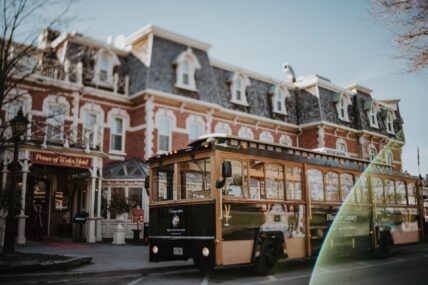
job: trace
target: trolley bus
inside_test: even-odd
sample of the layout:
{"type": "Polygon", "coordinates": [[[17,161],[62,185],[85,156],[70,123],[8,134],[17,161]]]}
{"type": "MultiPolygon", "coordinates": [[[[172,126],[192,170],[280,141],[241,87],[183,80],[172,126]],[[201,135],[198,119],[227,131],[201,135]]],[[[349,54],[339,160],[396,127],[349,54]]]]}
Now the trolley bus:
{"type": "Polygon", "coordinates": [[[150,196],[149,229],[150,262],[193,259],[196,266],[202,271],[209,270],[216,266],[254,263],[257,272],[267,274],[273,269],[279,258],[302,258],[317,254],[334,219],[345,226],[334,228],[342,233],[330,239],[330,247],[376,252],[386,256],[393,245],[420,242],[423,232],[417,182],[415,177],[392,171],[390,166],[378,163],[369,171],[363,171],[370,165],[369,161],[321,153],[308,150],[216,134],[201,137],[184,149],[154,156],[149,159],[150,173],[146,186],[150,196]],[[346,198],[347,213],[341,215],[337,212],[346,198]]]}

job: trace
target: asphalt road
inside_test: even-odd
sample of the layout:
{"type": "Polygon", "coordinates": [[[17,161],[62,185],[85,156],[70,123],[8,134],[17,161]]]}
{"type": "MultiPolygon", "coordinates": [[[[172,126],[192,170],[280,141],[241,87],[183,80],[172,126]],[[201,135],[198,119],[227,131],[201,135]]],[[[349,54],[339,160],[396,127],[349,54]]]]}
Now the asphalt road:
{"type": "Polygon", "coordinates": [[[428,244],[420,244],[415,246],[409,246],[399,249],[395,249],[391,257],[386,259],[360,258],[344,258],[333,264],[315,265],[315,260],[311,259],[302,260],[286,261],[280,263],[273,274],[268,276],[260,276],[256,275],[252,266],[241,266],[218,268],[208,275],[203,275],[195,269],[177,269],[173,271],[150,273],[143,275],[133,275],[104,278],[90,278],[83,280],[62,280],[58,283],[54,280],[47,280],[38,284],[55,284],[59,283],[78,284],[125,284],[129,285],[158,284],[199,284],[203,285],[214,284],[288,284],[292,285],[303,284],[309,284],[312,277],[312,285],[359,284],[369,285],[374,284],[409,284],[413,285],[422,284],[428,284],[428,244]]]}

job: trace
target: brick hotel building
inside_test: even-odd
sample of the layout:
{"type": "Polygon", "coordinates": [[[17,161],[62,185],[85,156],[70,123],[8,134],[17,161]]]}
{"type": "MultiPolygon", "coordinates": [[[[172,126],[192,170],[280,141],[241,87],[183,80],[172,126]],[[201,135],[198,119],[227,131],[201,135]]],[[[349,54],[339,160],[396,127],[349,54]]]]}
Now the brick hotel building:
{"type": "MultiPolygon", "coordinates": [[[[25,141],[21,144],[19,156],[20,160],[19,185],[24,207],[18,216],[17,243],[23,244],[32,237],[32,208],[35,200],[43,201],[44,236],[75,236],[79,234],[78,226],[71,223],[71,218],[83,208],[90,213],[84,228],[86,241],[91,243],[112,237],[112,230],[117,224],[115,217],[106,210],[109,200],[118,195],[139,200],[143,209],[148,213],[148,199],[143,188],[147,167],[143,160],[155,154],[182,148],[202,134],[219,133],[350,157],[371,161],[385,145],[387,150],[382,152],[381,162],[396,171],[401,171],[401,151],[404,144],[403,123],[399,108],[399,100],[376,100],[371,89],[355,84],[342,88],[323,76],[313,75],[295,78],[291,68],[286,68],[283,80],[277,80],[256,72],[210,58],[208,54],[210,46],[200,41],[149,25],[126,37],[122,36],[104,43],[77,33],[61,33],[46,29],[39,37],[37,54],[26,59],[28,63],[38,63],[38,70],[17,88],[18,98],[5,105],[1,113],[3,125],[13,118],[21,107],[30,122],[25,141]]],[[[12,148],[3,154],[2,183],[5,188],[8,184],[9,166],[12,148]]],[[[131,237],[136,224],[127,218],[124,223],[127,237],[131,237]]],[[[4,219],[0,218],[0,239],[4,231],[4,219]]]]}

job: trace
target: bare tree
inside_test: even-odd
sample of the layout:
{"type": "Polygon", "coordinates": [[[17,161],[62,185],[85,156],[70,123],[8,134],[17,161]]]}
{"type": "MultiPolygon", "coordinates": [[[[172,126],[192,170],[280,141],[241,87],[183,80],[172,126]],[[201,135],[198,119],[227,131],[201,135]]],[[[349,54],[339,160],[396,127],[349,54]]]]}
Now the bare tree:
{"type": "Polygon", "coordinates": [[[374,14],[387,22],[395,36],[395,42],[401,51],[399,58],[404,59],[407,65],[407,71],[412,72],[424,69],[428,67],[428,0],[374,0],[373,10],[374,14]]]}

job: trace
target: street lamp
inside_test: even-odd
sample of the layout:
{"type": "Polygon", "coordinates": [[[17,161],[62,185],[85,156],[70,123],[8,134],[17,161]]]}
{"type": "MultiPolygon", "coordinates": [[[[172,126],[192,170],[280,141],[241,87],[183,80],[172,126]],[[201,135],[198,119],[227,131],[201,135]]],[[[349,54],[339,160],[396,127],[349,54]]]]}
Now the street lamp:
{"type": "Polygon", "coordinates": [[[25,134],[26,132],[29,121],[27,119],[23,114],[22,109],[20,109],[17,114],[17,116],[10,121],[10,124],[12,132],[12,140],[14,143],[14,149],[12,167],[12,173],[8,205],[8,215],[6,221],[5,237],[3,249],[3,252],[14,252],[15,227],[16,209],[16,188],[18,163],[19,145],[21,136],[25,134]]]}

